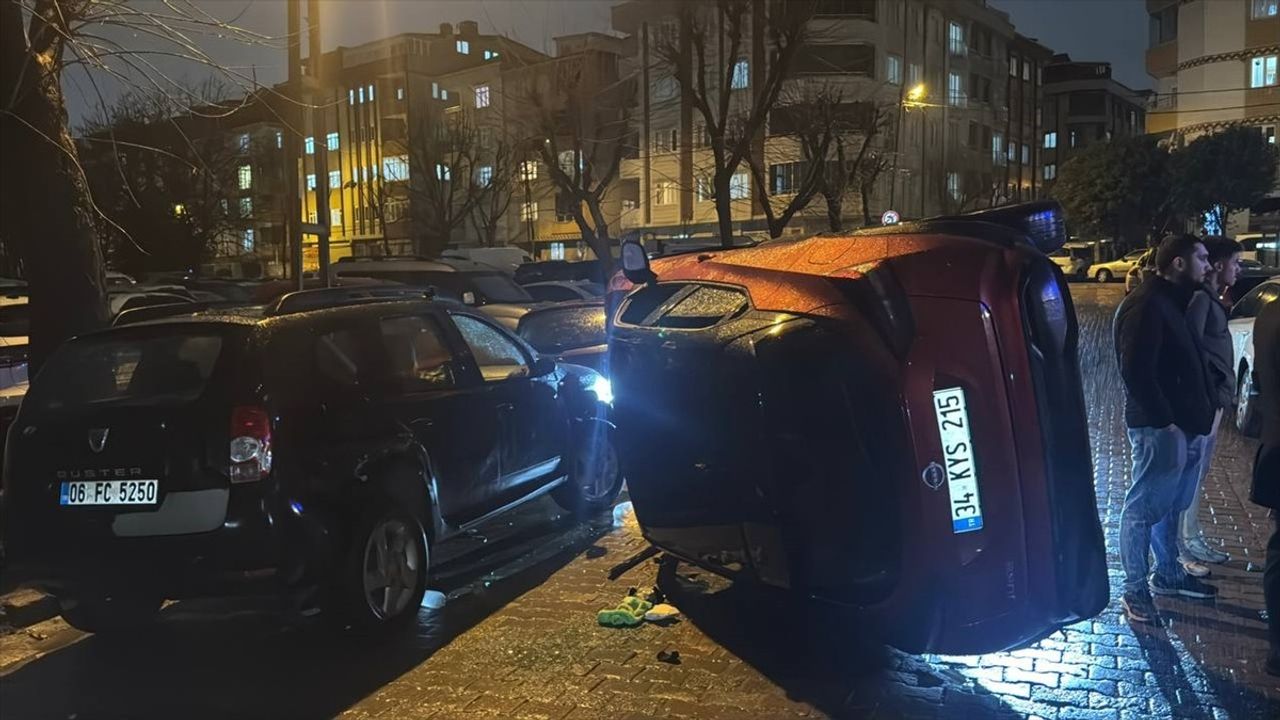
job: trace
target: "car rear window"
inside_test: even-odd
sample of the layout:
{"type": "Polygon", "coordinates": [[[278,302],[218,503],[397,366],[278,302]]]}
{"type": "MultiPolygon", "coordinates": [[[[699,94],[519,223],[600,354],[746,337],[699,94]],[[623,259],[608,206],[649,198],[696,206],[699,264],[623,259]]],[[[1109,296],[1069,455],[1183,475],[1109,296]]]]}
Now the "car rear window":
{"type": "Polygon", "coordinates": [[[519,333],[525,340],[541,353],[557,353],[567,350],[602,345],[607,342],[604,306],[569,308],[534,312],[526,316],[521,322],[519,333]]]}
{"type": "Polygon", "coordinates": [[[64,344],[49,359],[24,402],[38,410],[57,411],[89,406],[120,405],[179,405],[194,401],[203,392],[223,351],[226,338],[217,331],[191,329],[191,331],[141,335],[127,333],[93,336],[64,344]]]}

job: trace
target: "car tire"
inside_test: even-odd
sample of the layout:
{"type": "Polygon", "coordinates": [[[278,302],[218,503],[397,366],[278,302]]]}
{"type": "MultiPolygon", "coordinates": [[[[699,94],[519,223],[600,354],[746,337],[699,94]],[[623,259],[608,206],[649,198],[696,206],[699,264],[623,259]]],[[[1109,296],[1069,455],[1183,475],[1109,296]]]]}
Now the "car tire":
{"type": "Polygon", "coordinates": [[[409,625],[416,617],[425,593],[430,563],[430,547],[421,518],[387,499],[378,499],[364,512],[355,526],[342,568],[338,591],[339,607],[338,617],[357,630],[376,631],[409,625]]]}
{"type": "Polygon", "coordinates": [[[132,590],[118,592],[92,591],[59,595],[58,599],[62,606],[61,616],[71,626],[81,631],[99,634],[109,634],[133,630],[151,623],[155,618],[164,600],[157,594],[141,591],[132,590]]]}
{"type": "Polygon", "coordinates": [[[623,479],[620,458],[613,440],[611,429],[606,423],[590,422],[581,426],[576,437],[568,477],[564,483],[552,491],[552,497],[559,506],[581,518],[592,516],[612,507],[622,489],[623,479]]]}
{"type": "Polygon", "coordinates": [[[1100,283],[1108,283],[1112,281],[1113,277],[1111,272],[1106,269],[1099,269],[1095,275],[1096,281],[1100,283]]]}
{"type": "Polygon", "coordinates": [[[1246,366],[1242,365],[1237,383],[1237,401],[1235,418],[1237,429],[1244,435],[1251,438],[1258,438],[1261,433],[1261,418],[1257,408],[1256,396],[1253,387],[1253,375],[1246,366]]]}

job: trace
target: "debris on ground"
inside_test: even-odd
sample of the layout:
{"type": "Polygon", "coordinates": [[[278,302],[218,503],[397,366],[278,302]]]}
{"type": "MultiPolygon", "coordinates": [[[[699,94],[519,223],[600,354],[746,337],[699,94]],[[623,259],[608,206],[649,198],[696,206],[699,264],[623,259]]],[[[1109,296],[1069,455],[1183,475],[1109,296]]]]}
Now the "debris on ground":
{"type": "Polygon", "coordinates": [[[655,605],[644,614],[644,620],[660,624],[674,620],[679,616],[680,612],[675,606],[665,603],[661,603],[655,605]]]}
{"type": "Polygon", "coordinates": [[[613,608],[600,610],[597,614],[597,620],[600,625],[608,627],[635,627],[643,622],[645,615],[654,605],[633,595],[628,595],[617,607],[613,608]]]}
{"type": "Polygon", "coordinates": [[[668,651],[664,650],[658,653],[656,657],[658,661],[674,665],[678,665],[681,664],[680,655],[678,651],[672,650],[668,651]]]}

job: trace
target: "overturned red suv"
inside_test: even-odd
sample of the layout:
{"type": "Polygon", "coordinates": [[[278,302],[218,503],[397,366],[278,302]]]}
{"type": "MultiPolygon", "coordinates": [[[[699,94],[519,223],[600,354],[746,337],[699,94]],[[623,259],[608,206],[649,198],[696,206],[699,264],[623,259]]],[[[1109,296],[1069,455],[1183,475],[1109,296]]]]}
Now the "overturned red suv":
{"type": "Polygon", "coordinates": [[[1065,241],[1060,207],[1048,201],[831,236],[647,260],[642,247],[630,242],[622,248],[626,278],[635,285],[617,307],[610,343],[610,366],[618,444],[638,520],[650,542],[676,556],[728,576],[783,587],[850,608],[904,651],[952,654],[991,652],[1023,646],[1102,610],[1109,598],[1104,542],[1097,511],[1077,348],[1078,327],[1066,281],[1046,255],[1065,241]]]}

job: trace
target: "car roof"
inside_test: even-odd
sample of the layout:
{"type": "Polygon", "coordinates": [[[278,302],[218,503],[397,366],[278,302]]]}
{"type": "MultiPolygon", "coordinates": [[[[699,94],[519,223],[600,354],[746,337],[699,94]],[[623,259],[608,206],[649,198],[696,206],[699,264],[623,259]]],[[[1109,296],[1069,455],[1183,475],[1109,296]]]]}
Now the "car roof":
{"type": "Polygon", "coordinates": [[[359,258],[343,258],[333,265],[336,273],[346,275],[361,275],[362,273],[382,271],[423,272],[502,272],[499,268],[487,264],[459,258],[442,258],[438,259],[391,257],[363,257],[359,258]]]}

